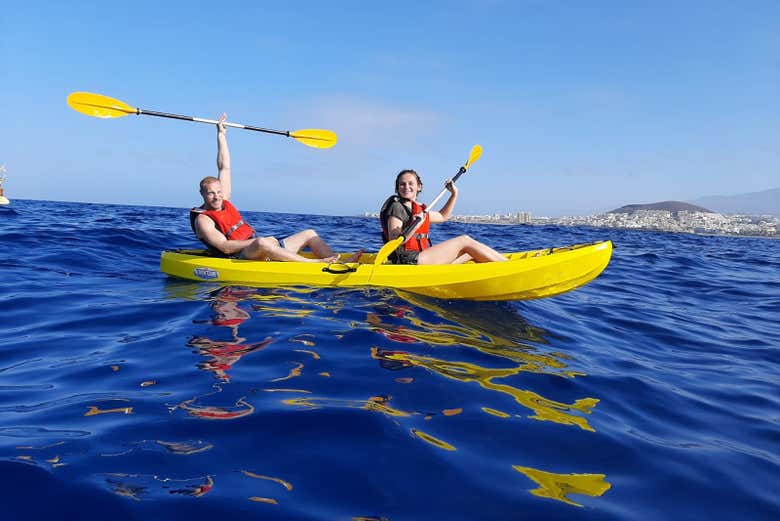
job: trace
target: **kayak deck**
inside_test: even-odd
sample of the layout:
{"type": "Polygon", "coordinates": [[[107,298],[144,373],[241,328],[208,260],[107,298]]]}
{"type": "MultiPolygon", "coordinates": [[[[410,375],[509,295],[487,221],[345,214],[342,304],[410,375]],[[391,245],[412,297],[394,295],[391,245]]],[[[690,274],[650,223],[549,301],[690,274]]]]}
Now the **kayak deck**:
{"type": "Polygon", "coordinates": [[[611,256],[612,244],[609,240],[595,243],[504,254],[509,262],[469,263],[454,265],[411,265],[373,264],[376,253],[363,253],[357,263],[272,262],[210,257],[205,250],[174,250],[161,252],[161,271],[168,275],[188,280],[251,285],[263,287],[294,286],[339,287],[386,287],[437,298],[479,300],[523,300],[553,296],[579,287],[594,279],[606,268],[611,256]]]}

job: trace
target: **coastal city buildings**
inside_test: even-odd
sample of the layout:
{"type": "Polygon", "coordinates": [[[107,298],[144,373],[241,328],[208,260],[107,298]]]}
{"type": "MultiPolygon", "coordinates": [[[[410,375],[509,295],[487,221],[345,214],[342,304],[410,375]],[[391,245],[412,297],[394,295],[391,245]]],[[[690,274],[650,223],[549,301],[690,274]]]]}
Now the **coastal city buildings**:
{"type": "MultiPolygon", "coordinates": [[[[638,210],[633,212],[613,212],[586,216],[542,217],[532,218],[531,212],[522,212],[486,215],[468,215],[452,216],[450,220],[457,222],[495,224],[518,224],[541,225],[580,226],[660,231],[716,235],[728,235],[774,237],[780,237],[780,216],[723,215],[718,213],[691,211],[638,210]]],[[[364,213],[365,217],[378,217],[377,214],[364,213]]]]}
{"type": "Polygon", "coordinates": [[[780,216],[723,215],[718,213],[687,211],[674,212],[666,210],[639,210],[631,213],[609,213],[580,217],[567,217],[534,219],[534,224],[552,224],[568,226],[584,226],[663,231],[717,235],[735,235],[776,237],[780,228],[780,216]]]}

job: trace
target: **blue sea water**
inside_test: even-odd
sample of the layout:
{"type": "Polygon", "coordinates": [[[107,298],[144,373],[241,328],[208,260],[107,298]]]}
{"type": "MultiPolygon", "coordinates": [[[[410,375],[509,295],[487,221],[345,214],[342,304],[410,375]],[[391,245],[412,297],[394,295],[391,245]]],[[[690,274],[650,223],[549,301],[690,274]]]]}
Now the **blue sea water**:
{"type": "MultiPolygon", "coordinates": [[[[780,519],[780,241],[578,228],[445,224],[437,226],[436,239],[467,233],[501,250],[511,251],[611,239],[616,247],[610,265],[595,281],[573,292],[549,299],[505,303],[440,301],[375,289],[248,288],[173,280],[159,273],[159,254],[164,248],[196,246],[183,209],[16,200],[0,217],[0,467],[2,519],[216,519],[370,520],[643,519],[780,519]]],[[[281,236],[311,226],[339,250],[378,249],[377,223],[367,218],[245,213],[261,232],[281,236]]]]}

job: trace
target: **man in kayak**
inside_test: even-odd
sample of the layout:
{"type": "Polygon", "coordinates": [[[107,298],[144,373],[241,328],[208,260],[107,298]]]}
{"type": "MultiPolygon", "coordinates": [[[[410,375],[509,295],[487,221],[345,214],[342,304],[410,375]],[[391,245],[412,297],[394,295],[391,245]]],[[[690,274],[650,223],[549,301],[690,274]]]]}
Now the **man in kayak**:
{"type": "Polygon", "coordinates": [[[198,239],[206,245],[212,255],[258,260],[312,262],[334,262],[339,258],[314,230],[308,229],[281,239],[273,237],[257,237],[253,228],[243,220],[238,210],[230,203],[231,191],[231,166],[230,155],[226,137],[226,114],[222,114],[217,125],[217,155],[218,177],[208,176],[200,181],[200,193],[204,201],[201,206],[190,211],[190,223],[198,239]],[[309,248],[316,258],[308,258],[298,254],[305,248],[309,248]]]}
{"type": "Polygon", "coordinates": [[[387,242],[396,239],[416,215],[422,215],[423,219],[415,229],[408,233],[408,240],[387,257],[394,264],[457,264],[469,261],[482,262],[507,261],[507,258],[491,248],[467,235],[461,235],[432,246],[428,234],[430,224],[443,222],[447,220],[451,214],[457,198],[458,190],[451,180],[446,182],[445,186],[450,193],[450,197],[440,211],[425,211],[427,207],[416,202],[417,195],[422,191],[423,184],[418,174],[413,170],[403,170],[397,175],[395,183],[395,194],[386,200],[380,212],[383,240],[387,242]]]}

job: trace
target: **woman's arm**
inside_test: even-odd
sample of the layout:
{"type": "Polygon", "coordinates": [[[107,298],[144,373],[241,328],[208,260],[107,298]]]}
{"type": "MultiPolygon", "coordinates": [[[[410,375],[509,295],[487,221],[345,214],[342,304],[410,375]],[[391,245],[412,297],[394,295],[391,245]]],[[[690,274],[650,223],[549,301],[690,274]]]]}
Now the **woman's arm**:
{"type": "Polygon", "coordinates": [[[451,215],[457,199],[458,190],[455,184],[452,180],[448,180],[445,184],[445,188],[450,191],[450,197],[440,211],[429,211],[430,221],[433,223],[438,223],[446,221],[451,215]]]}

